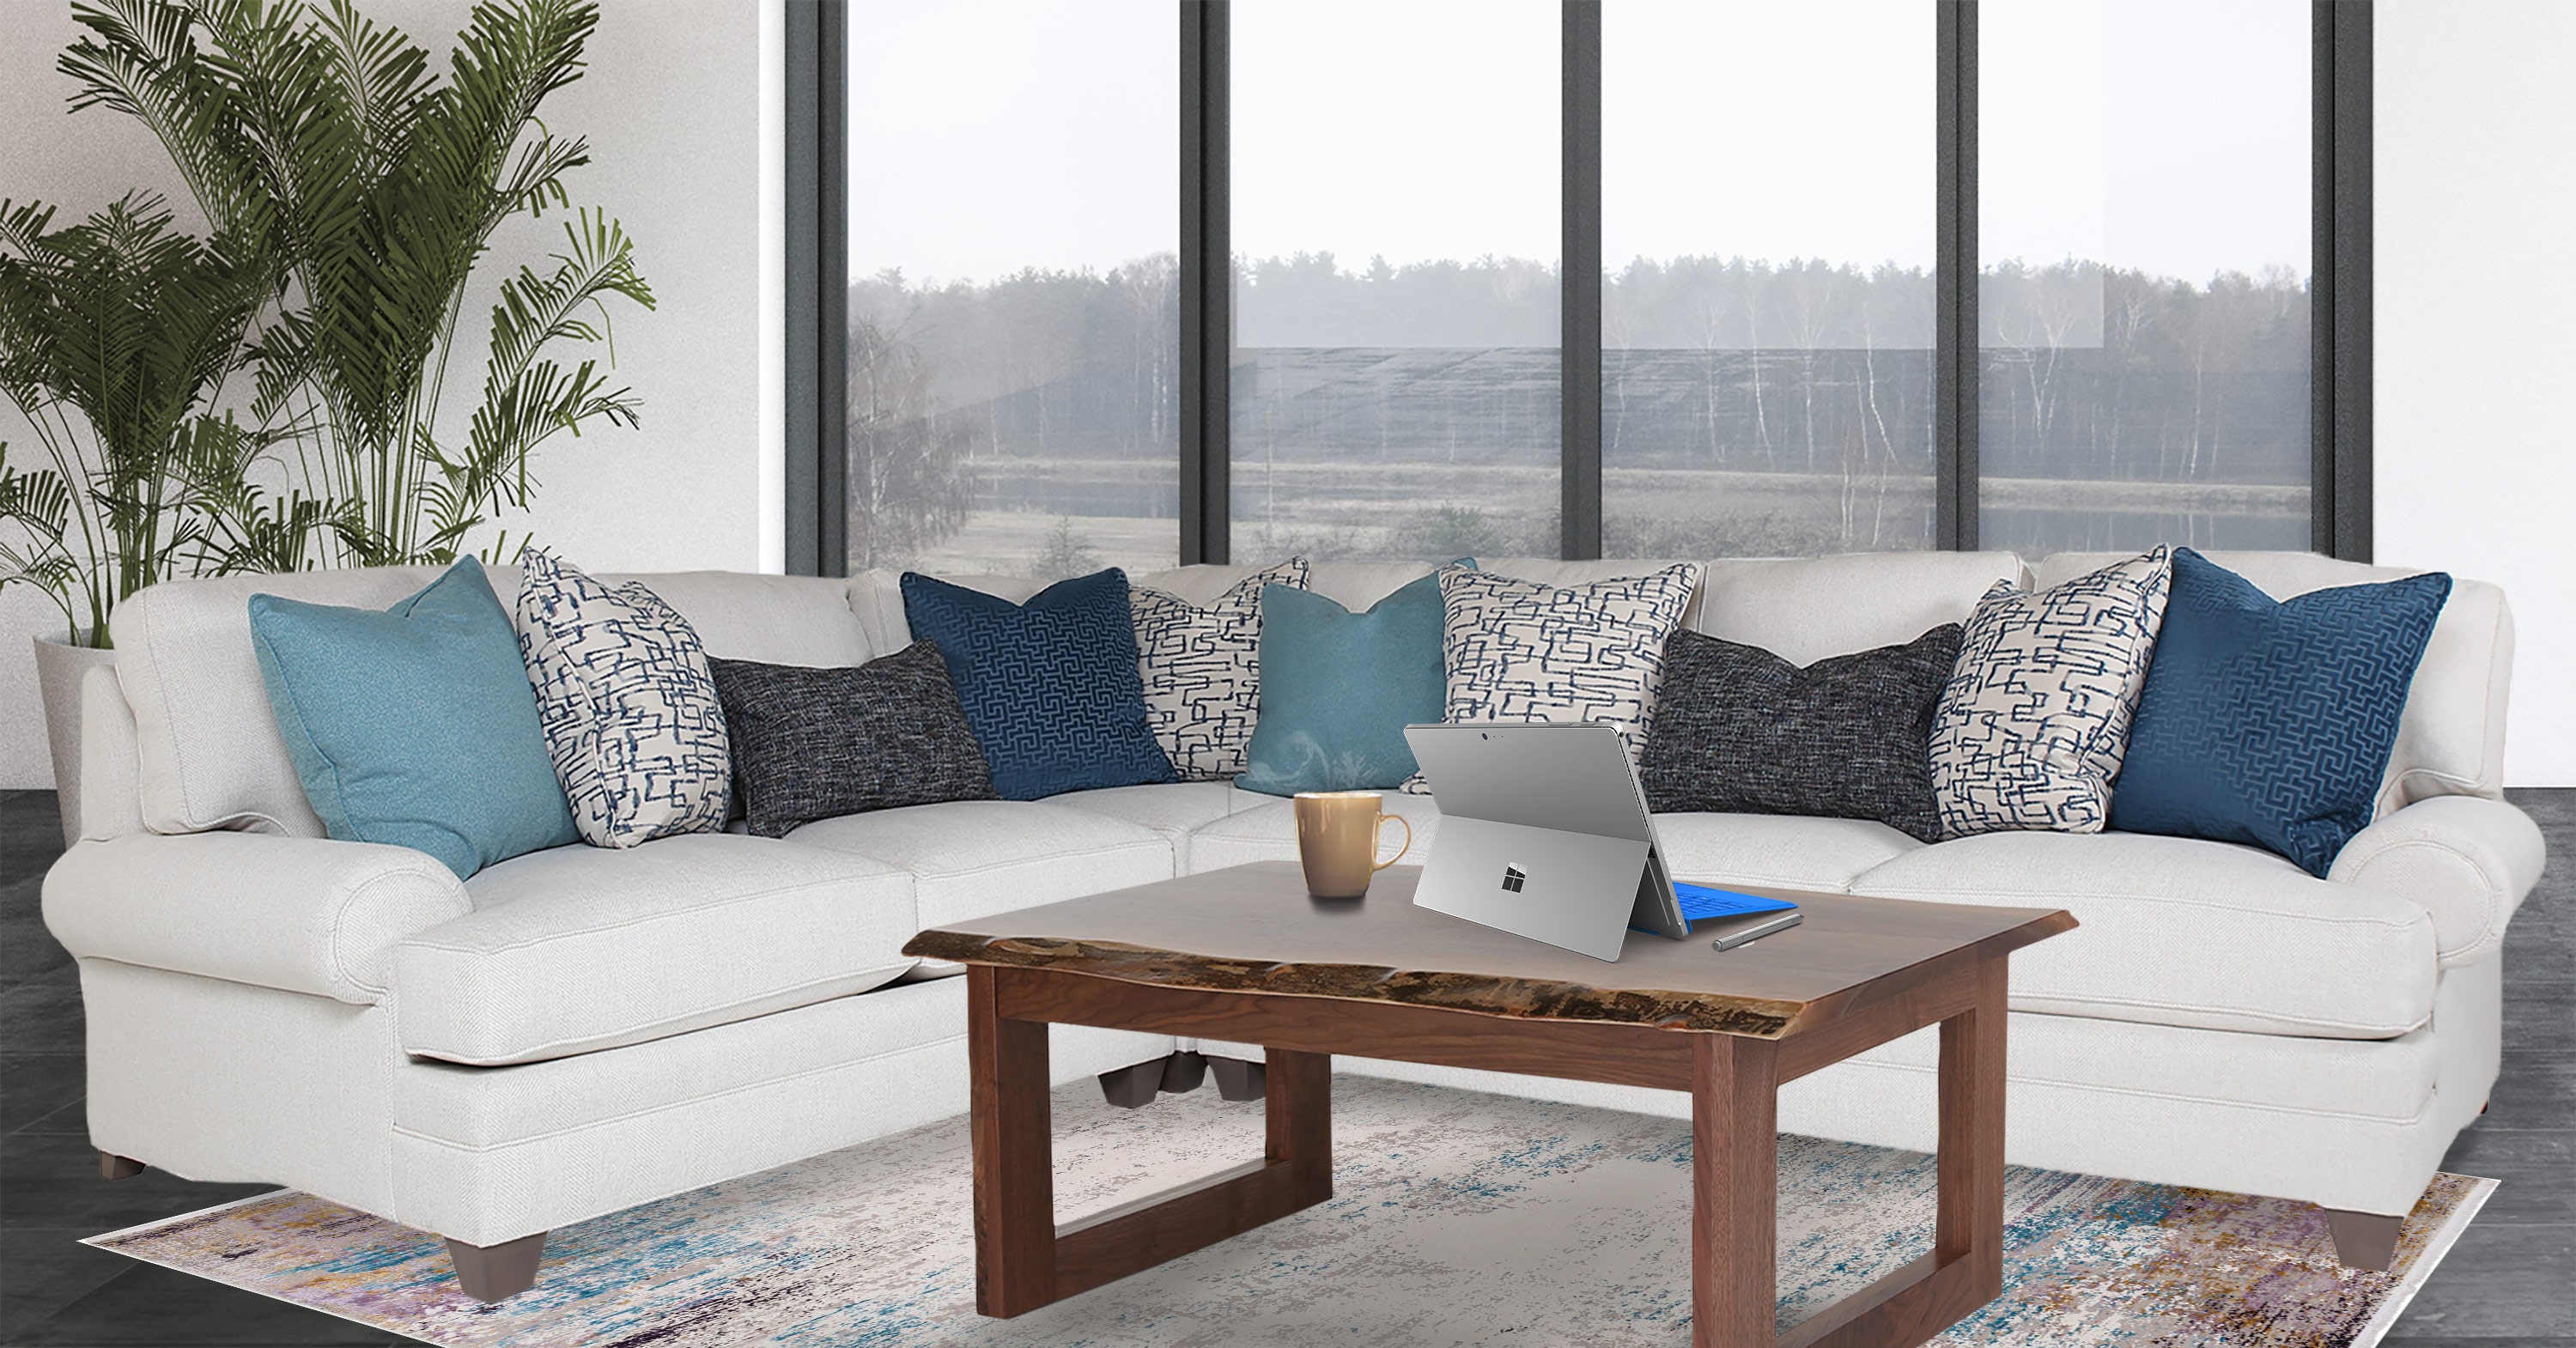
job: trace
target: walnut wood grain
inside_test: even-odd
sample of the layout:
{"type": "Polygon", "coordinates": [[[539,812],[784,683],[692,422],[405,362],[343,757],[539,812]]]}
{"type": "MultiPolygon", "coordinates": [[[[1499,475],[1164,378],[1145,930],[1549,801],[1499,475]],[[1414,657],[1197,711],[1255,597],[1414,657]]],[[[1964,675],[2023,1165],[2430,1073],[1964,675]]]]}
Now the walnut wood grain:
{"type": "Polygon", "coordinates": [[[967,978],[974,1234],[977,1252],[977,1307],[983,1315],[1012,1317],[1056,1299],[1049,1053],[1047,1024],[1003,1016],[996,1005],[994,969],[970,966],[967,978]]]}
{"type": "Polygon", "coordinates": [[[1650,1027],[1596,1022],[1516,1020],[1447,1009],[1138,984],[1057,969],[1003,967],[994,970],[1003,1014],[1035,1020],[1184,1035],[1317,1053],[1332,1053],[1675,1090],[1690,1089],[1693,1036],[1664,1033],[1650,1027]]]}
{"type": "Polygon", "coordinates": [[[1215,991],[1380,1002],[1522,1019],[1592,1021],[1771,1038],[1783,1033],[1804,1004],[1651,990],[1613,989],[1455,972],[1402,970],[1383,965],[1271,964],[1142,948],[1112,942],[1036,937],[982,937],[931,929],[918,934],[903,953],[964,963],[1052,969],[1123,981],[1215,991]]]}
{"type": "Polygon", "coordinates": [[[1701,942],[1633,933],[1619,962],[1603,962],[1417,907],[1410,902],[1418,868],[1390,868],[1363,902],[1337,903],[1308,897],[1294,862],[1254,864],[960,922],[918,933],[905,953],[972,964],[1059,969],[1136,983],[1441,1008],[1522,1020],[1589,1021],[1774,1038],[1823,1026],[1903,989],[1907,971],[1947,957],[1961,963],[2002,954],[2075,925],[2064,911],[1907,902],[1757,888],[1801,904],[1806,920],[1798,927],[1722,955],[1701,942]]]}
{"type": "Polygon", "coordinates": [[[1776,1304],[1776,1122],[1775,1045],[1763,1040],[1724,1035],[1694,1037],[1693,1115],[1692,1299],[1694,1348],[1734,1348],[1771,1342],[1776,1304]]]}
{"type": "Polygon", "coordinates": [[[1693,1340],[1697,1348],[1914,1348],[2000,1293],[2007,955],[2075,923],[2064,911],[1907,903],[1839,895],[1794,895],[1808,915],[1801,927],[1722,956],[1700,943],[1641,937],[1612,965],[1412,908],[1410,874],[1384,873],[1378,895],[1359,905],[1310,902],[1291,865],[1246,867],[963,923],[918,935],[906,953],[967,963],[979,1310],[1007,1317],[1101,1285],[1329,1198],[1332,1052],[1686,1090],[1693,1096],[1693,1340]],[[1777,1085],[1935,1022],[1941,1025],[1935,1250],[1775,1337],[1777,1085]],[[1266,1154],[1221,1174],[1063,1226],[1052,1225],[1046,1024],[1083,1023],[1266,1045],[1266,1154]]]}
{"type": "Polygon", "coordinates": [[[1935,1254],[1946,1263],[1956,1258],[1971,1265],[1973,1282],[1986,1290],[1979,1303],[2001,1293],[2001,1248],[1998,1236],[2003,1219],[2006,1065],[2007,976],[2005,962],[1995,959],[1974,970],[1975,996],[1971,1009],[1941,1021],[1938,1084],[1938,1207],[1935,1254]]]}

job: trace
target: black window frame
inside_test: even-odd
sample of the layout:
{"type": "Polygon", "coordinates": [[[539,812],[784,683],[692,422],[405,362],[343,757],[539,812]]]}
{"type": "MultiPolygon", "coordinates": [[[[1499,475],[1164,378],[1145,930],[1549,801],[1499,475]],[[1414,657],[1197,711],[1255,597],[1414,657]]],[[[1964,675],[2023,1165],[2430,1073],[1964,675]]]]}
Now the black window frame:
{"type": "MultiPolygon", "coordinates": [[[[836,576],[846,571],[847,140],[844,0],[815,0],[788,6],[786,35],[787,570],[836,576]]],[[[2372,0],[2312,0],[2311,549],[2346,560],[2372,561],[2372,0]]],[[[1233,352],[1229,147],[1230,0],[1180,0],[1180,336],[1178,557],[1182,565],[1230,560],[1230,370],[1233,352]]],[[[1979,547],[1977,249],[1977,0],[1925,0],[1936,6],[1935,546],[1946,551],[1979,547]]],[[[1601,292],[1570,278],[1601,275],[1601,0],[1562,0],[1562,336],[1561,557],[1590,560],[1602,555],[1601,292]]]]}

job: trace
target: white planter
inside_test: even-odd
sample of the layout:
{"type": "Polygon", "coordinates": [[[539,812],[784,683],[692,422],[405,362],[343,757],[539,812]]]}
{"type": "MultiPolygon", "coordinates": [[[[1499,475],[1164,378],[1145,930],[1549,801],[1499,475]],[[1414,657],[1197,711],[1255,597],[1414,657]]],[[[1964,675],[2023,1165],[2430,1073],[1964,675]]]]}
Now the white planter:
{"type": "Polygon", "coordinates": [[[49,747],[66,847],[77,841],[80,835],[80,689],[84,677],[90,668],[113,664],[114,650],[69,644],[65,639],[37,636],[33,642],[40,692],[47,725],[49,747]]]}

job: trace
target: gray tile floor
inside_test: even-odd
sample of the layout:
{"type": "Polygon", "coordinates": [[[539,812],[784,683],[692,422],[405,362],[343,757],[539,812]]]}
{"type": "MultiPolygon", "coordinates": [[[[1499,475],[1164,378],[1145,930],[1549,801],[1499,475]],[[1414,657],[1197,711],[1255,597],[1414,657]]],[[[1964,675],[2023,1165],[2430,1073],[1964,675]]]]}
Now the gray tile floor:
{"type": "MultiPolygon", "coordinates": [[[[43,929],[39,909],[40,876],[60,850],[54,799],[49,792],[0,792],[0,1345],[377,1345],[408,1342],[306,1310],[80,1246],[77,1238],[256,1193],[266,1186],[194,1184],[151,1171],[131,1181],[103,1181],[84,1135],[81,1009],[72,961],[43,929]]],[[[2461,1137],[2446,1161],[2448,1169],[2498,1178],[2504,1184],[2386,1341],[2393,1348],[2441,1342],[2445,1348],[2576,1348],[2576,878],[2576,789],[2516,792],[2513,799],[2541,821],[2560,859],[2510,927],[2506,947],[2505,1067],[2486,1117],[2461,1137]]]]}

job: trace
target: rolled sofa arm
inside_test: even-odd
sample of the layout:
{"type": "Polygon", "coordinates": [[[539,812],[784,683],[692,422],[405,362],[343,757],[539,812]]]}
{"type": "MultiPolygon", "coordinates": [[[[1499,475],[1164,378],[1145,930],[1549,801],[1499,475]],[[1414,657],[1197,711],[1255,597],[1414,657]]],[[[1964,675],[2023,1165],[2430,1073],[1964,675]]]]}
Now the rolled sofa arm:
{"type": "Polygon", "coordinates": [[[2546,857],[2540,828],[2520,809],[2501,800],[2451,794],[2424,799],[2386,815],[2355,835],[2334,861],[2327,879],[2402,897],[2425,909],[2433,919],[2441,966],[2450,967],[2480,959],[2499,944],[2508,920],[2539,878],[2546,857]]]}
{"type": "Polygon", "coordinates": [[[47,926],[71,953],[366,1004],[381,1002],[390,986],[396,942],[471,911],[463,886],[446,866],[422,852],[397,846],[234,832],[139,836],[80,842],[55,863],[43,882],[42,909],[47,926]]]}

